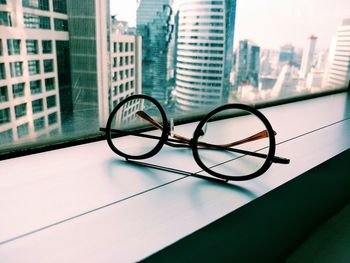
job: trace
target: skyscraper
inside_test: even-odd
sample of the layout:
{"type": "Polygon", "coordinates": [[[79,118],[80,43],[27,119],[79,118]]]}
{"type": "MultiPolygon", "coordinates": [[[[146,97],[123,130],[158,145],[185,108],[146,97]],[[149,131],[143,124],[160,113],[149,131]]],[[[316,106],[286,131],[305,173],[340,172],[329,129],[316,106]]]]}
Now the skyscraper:
{"type": "Polygon", "coordinates": [[[144,94],[152,96],[162,103],[166,101],[168,74],[169,69],[171,63],[168,59],[169,52],[169,48],[173,35],[173,26],[171,17],[173,16],[172,4],[172,0],[141,0],[137,9],[137,34],[142,36],[142,91],[144,94]]]}
{"type": "Polygon", "coordinates": [[[86,0],[82,1],[72,0],[67,0],[69,23],[70,58],[72,85],[71,84],[72,95],[71,93],[74,129],[75,132],[96,132],[100,126],[104,126],[109,114],[109,100],[108,93],[110,89],[110,70],[109,66],[110,60],[110,21],[109,0],[86,0]],[[82,2],[84,12],[82,12],[82,2]]]}
{"type": "Polygon", "coordinates": [[[111,109],[124,99],[132,95],[141,93],[141,37],[133,35],[122,34],[116,32],[111,34],[111,42],[112,46],[111,51],[111,60],[112,58],[111,68],[112,84],[110,97],[111,99],[111,109]]]}
{"type": "Polygon", "coordinates": [[[61,88],[70,84],[69,71],[69,53],[65,52],[68,45],[68,18],[66,11],[65,1],[54,0],[51,5],[48,0],[34,1],[22,0],[0,1],[0,131],[0,142],[3,144],[36,139],[58,134],[62,132],[61,118],[62,104],[60,107],[61,88]]]}
{"type": "Polygon", "coordinates": [[[309,72],[312,66],[314,57],[315,50],[317,38],[317,37],[313,35],[309,37],[307,41],[306,46],[303,51],[301,66],[300,71],[300,78],[305,79],[306,79],[307,75],[309,72]]]}
{"type": "Polygon", "coordinates": [[[350,41],[349,43],[350,35],[350,18],[343,20],[342,25],[338,28],[336,36],[334,41],[334,45],[331,49],[329,63],[330,63],[328,71],[326,75],[326,86],[330,88],[337,88],[349,85],[350,75],[350,41]]]}
{"type": "Polygon", "coordinates": [[[239,40],[239,46],[237,50],[235,70],[235,85],[236,89],[241,83],[249,84],[256,88],[258,87],[259,83],[259,77],[260,55],[260,47],[250,40],[239,40]]]}
{"type": "Polygon", "coordinates": [[[192,1],[185,1],[180,5],[179,14],[179,21],[176,52],[177,52],[176,73],[176,109],[183,111],[189,111],[196,108],[224,103],[227,101],[230,87],[229,80],[233,59],[233,39],[235,19],[236,1],[232,0],[208,1],[192,1]]]}
{"type": "Polygon", "coordinates": [[[279,62],[282,63],[286,63],[293,64],[294,62],[294,47],[295,46],[288,44],[281,46],[279,56],[279,62]]]}

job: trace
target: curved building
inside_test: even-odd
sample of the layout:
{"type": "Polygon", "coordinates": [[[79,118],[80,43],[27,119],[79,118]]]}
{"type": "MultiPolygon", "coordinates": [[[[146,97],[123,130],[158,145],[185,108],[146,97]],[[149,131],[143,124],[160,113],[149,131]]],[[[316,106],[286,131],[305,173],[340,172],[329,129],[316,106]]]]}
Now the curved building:
{"type": "Polygon", "coordinates": [[[198,108],[220,104],[227,102],[230,87],[229,78],[232,66],[234,24],[235,18],[236,0],[207,1],[192,0],[186,1],[180,5],[179,14],[176,56],[176,86],[175,90],[176,98],[176,109],[180,111],[189,111],[198,108]]]}

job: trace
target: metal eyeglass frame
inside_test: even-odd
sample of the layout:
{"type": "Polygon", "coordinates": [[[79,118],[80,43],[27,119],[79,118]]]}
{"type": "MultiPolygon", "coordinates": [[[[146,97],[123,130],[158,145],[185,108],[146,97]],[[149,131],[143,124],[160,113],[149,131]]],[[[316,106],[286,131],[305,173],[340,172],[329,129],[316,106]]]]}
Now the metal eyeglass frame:
{"type": "Polygon", "coordinates": [[[130,96],[121,102],[114,108],[110,114],[105,128],[101,128],[100,131],[105,131],[108,144],[112,151],[123,157],[129,162],[149,167],[201,178],[215,181],[226,182],[230,180],[238,181],[249,180],[259,176],[268,170],[272,163],[288,164],[290,161],[286,158],[275,156],[276,143],[275,140],[275,133],[266,117],[259,111],[247,105],[241,104],[227,104],[214,109],[210,112],[200,121],[195,130],[192,139],[187,138],[173,133],[164,109],[156,99],[146,95],[140,94],[130,96]],[[207,122],[217,113],[229,109],[239,109],[249,112],[257,117],[265,125],[266,129],[245,139],[228,144],[222,145],[216,145],[200,142],[198,138],[204,134],[203,129],[207,122]],[[264,164],[255,172],[247,175],[239,176],[233,176],[221,174],[214,171],[207,167],[200,159],[198,151],[198,146],[202,147],[206,147],[214,149],[221,149],[262,158],[266,158],[264,164]],[[163,120],[162,125],[142,111],[138,111],[136,115],[156,128],[162,131],[161,136],[157,136],[136,132],[111,129],[112,122],[115,114],[120,108],[130,101],[135,99],[143,99],[149,101],[155,105],[159,111],[163,120]],[[218,179],[194,173],[138,161],[135,160],[147,159],[155,155],[160,151],[164,144],[173,147],[184,147],[192,149],[193,156],[197,164],[205,171],[209,174],[220,179],[218,179]],[[116,133],[124,135],[131,135],[159,140],[156,146],[150,151],[144,154],[135,156],[127,154],[121,151],[113,144],[112,140],[116,133]],[[258,153],[239,149],[231,148],[233,146],[260,139],[268,137],[270,146],[267,154],[258,153]]]}

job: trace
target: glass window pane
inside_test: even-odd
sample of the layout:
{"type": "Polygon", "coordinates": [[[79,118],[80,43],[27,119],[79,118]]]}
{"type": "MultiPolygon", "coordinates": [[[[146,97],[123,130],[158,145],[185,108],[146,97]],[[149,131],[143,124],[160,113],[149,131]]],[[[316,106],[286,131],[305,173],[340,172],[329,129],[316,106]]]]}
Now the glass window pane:
{"type": "Polygon", "coordinates": [[[36,40],[26,40],[26,44],[27,52],[28,55],[34,54],[38,54],[38,41],[36,40]]]}
{"type": "Polygon", "coordinates": [[[6,74],[5,63],[0,63],[0,80],[5,79],[6,79],[6,74]]]}
{"type": "Polygon", "coordinates": [[[68,20],[55,18],[54,21],[54,27],[56,31],[68,31],[68,20]]]}
{"type": "Polygon", "coordinates": [[[45,83],[46,91],[54,90],[55,88],[55,79],[53,78],[47,78],[46,80],[45,78],[45,83]]]}
{"type": "Polygon", "coordinates": [[[11,14],[8,12],[4,11],[0,11],[0,26],[7,26],[11,27],[12,25],[11,14]]]}
{"type": "Polygon", "coordinates": [[[32,95],[41,93],[42,91],[41,85],[41,81],[40,79],[38,80],[30,81],[30,87],[31,93],[32,95]]]}
{"type": "Polygon", "coordinates": [[[48,125],[53,125],[57,123],[58,121],[58,117],[57,112],[55,112],[53,113],[48,115],[48,125]]]}
{"type": "Polygon", "coordinates": [[[51,54],[52,52],[52,41],[50,40],[42,40],[42,49],[43,54],[51,54]]]}
{"type": "Polygon", "coordinates": [[[45,121],[44,117],[40,117],[42,118],[35,119],[34,122],[34,130],[37,131],[43,130],[45,127],[45,121]]]}
{"type": "Polygon", "coordinates": [[[23,68],[22,66],[23,62],[19,61],[15,62],[10,62],[10,69],[11,77],[18,77],[23,76],[23,68]]]}
{"type": "Polygon", "coordinates": [[[15,111],[16,119],[20,118],[27,115],[27,104],[25,103],[18,105],[15,106],[15,111]]]}
{"type": "Polygon", "coordinates": [[[17,133],[19,138],[22,138],[27,136],[28,134],[29,136],[29,125],[30,124],[27,123],[17,126],[17,133]]]}
{"type": "Polygon", "coordinates": [[[32,60],[28,61],[28,69],[29,75],[33,75],[40,74],[40,67],[39,60],[32,60]]]}
{"type": "Polygon", "coordinates": [[[0,125],[6,124],[10,122],[11,121],[10,110],[9,108],[4,108],[6,109],[1,109],[0,112],[0,125]]]}
{"type": "Polygon", "coordinates": [[[32,101],[32,108],[33,114],[35,113],[42,112],[44,110],[43,103],[43,99],[40,99],[32,101]]]}
{"type": "Polygon", "coordinates": [[[7,41],[8,55],[19,55],[21,50],[21,40],[19,39],[8,39],[7,41]]]}
{"type": "Polygon", "coordinates": [[[43,61],[44,65],[44,71],[45,73],[52,72],[54,71],[53,60],[51,59],[47,60],[45,60],[43,61]]]}
{"type": "Polygon", "coordinates": [[[46,98],[47,102],[47,108],[51,108],[56,106],[56,97],[57,96],[53,95],[51,96],[50,96],[46,98]]]}
{"type": "Polygon", "coordinates": [[[23,97],[25,94],[25,83],[19,83],[17,84],[13,84],[12,86],[13,98],[23,97]]]}
{"type": "Polygon", "coordinates": [[[13,136],[12,129],[11,129],[4,131],[0,132],[0,141],[4,144],[12,143],[13,141],[13,136]]]}
{"type": "Polygon", "coordinates": [[[7,86],[4,86],[0,87],[0,103],[5,102],[9,101],[8,100],[8,93],[7,86]]]}

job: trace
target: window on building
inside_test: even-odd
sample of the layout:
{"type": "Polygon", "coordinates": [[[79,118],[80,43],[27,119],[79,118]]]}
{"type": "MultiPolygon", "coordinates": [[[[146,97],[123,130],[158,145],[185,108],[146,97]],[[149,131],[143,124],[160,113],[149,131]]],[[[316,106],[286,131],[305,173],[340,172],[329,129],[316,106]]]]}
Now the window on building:
{"type": "Polygon", "coordinates": [[[58,117],[57,112],[55,112],[53,113],[48,115],[48,125],[52,125],[57,123],[58,121],[58,117]]]}
{"type": "Polygon", "coordinates": [[[54,71],[53,60],[51,59],[47,59],[49,60],[45,60],[43,61],[44,67],[44,71],[45,73],[52,72],[54,71]]]}
{"type": "Polygon", "coordinates": [[[6,74],[5,63],[0,63],[0,80],[5,79],[6,79],[6,74]]]}
{"type": "Polygon", "coordinates": [[[116,53],[117,51],[117,44],[115,41],[113,44],[113,52],[116,53]]]}
{"type": "Polygon", "coordinates": [[[38,41],[36,40],[26,40],[26,44],[27,54],[30,55],[34,54],[38,54],[38,41]]]}
{"type": "Polygon", "coordinates": [[[9,108],[4,108],[6,109],[1,109],[0,112],[0,125],[2,125],[10,122],[11,121],[10,110],[9,108]]]}
{"type": "Polygon", "coordinates": [[[119,87],[119,94],[123,93],[124,92],[124,88],[123,84],[120,84],[119,87]]]}
{"type": "Polygon", "coordinates": [[[8,91],[7,86],[4,86],[0,87],[0,103],[5,102],[9,101],[8,100],[8,91]]]}
{"type": "Polygon", "coordinates": [[[43,103],[43,99],[40,99],[32,101],[32,110],[33,114],[40,112],[42,112],[44,109],[43,103]]]}
{"type": "Polygon", "coordinates": [[[119,52],[123,52],[123,43],[119,43],[119,52]]]}
{"type": "Polygon", "coordinates": [[[68,31],[68,20],[64,19],[60,19],[56,18],[54,20],[54,29],[57,31],[68,31]]]}
{"type": "Polygon", "coordinates": [[[0,11],[0,26],[7,26],[11,27],[12,26],[12,22],[10,13],[5,11],[0,11]]]}
{"type": "Polygon", "coordinates": [[[51,54],[52,52],[52,41],[50,40],[42,40],[42,53],[45,54],[51,54]]]}
{"type": "Polygon", "coordinates": [[[31,93],[32,95],[41,93],[42,92],[41,81],[42,80],[32,80],[34,81],[30,81],[30,87],[31,93]]]}
{"type": "Polygon", "coordinates": [[[39,60],[32,60],[28,61],[28,69],[29,75],[33,75],[40,74],[40,65],[39,60]]]}
{"type": "Polygon", "coordinates": [[[13,98],[23,97],[25,94],[25,83],[16,83],[18,84],[13,84],[12,86],[13,98]]]}
{"type": "Polygon", "coordinates": [[[125,52],[128,52],[129,50],[129,43],[127,43],[129,42],[125,43],[125,52]]]}
{"type": "Polygon", "coordinates": [[[119,74],[120,80],[123,80],[124,76],[124,75],[123,71],[120,71],[119,74]]]}
{"type": "Polygon", "coordinates": [[[0,4],[6,4],[6,0],[0,0],[0,4]]]}
{"type": "Polygon", "coordinates": [[[130,56],[130,62],[132,66],[134,63],[134,56],[130,56]]]}
{"type": "Polygon", "coordinates": [[[130,43],[130,51],[134,51],[134,43],[130,43]]]}
{"type": "Polygon", "coordinates": [[[27,28],[47,29],[51,29],[50,17],[44,16],[35,15],[35,14],[24,13],[24,26],[27,28]]]}
{"type": "Polygon", "coordinates": [[[132,78],[134,75],[134,69],[132,68],[130,69],[131,75],[132,78]]]}
{"type": "Polygon", "coordinates": [[[27,103],[22,103],[24,104],[16,105],[15,107],[15,111],[16,119],[20,118],[27,115],[27,103]]]}
{"type": "Polygon", "coordinates": [[[49,9],[49,0],[22,0],[22,4],[24,8],[25,7],[37,9],[48,11],[49,9]]]}
{"type": "Polygon", "coordinates": [[[49,95],[46,99],[47,104],[47,108],[51,108],[56,106],[57,105],[56,102],[56,96],[54,95],[50,96],[49,95]]]}
{"type": "Polygon", "coordinates": [[[21,40],[19,39],[8,39],[7,41],[8,55],[19,55],[21,50],[21,40]]]}
{"type": "Polygon", "coordinates": [[[3,143],[1,144],[6,144],[14,142],[13,141],[13,134],[12,129],[7,130],[2,132],[0,132],[0,141],[3,143]]]}
{"type": "Polygon", "coordinates": [[[29,125],[28,123],[24,123],[24,124],[17,126],[17,133],[19,138],[22,138],[28,135],[29,133],[29,125]]]}
{"type": "Polygon", "coordinates": [[[46,91],[50,91],[55,89],[55,79],[53,78],[47,78],[46,80],[45,78],[45,83],[46,91]]]}
{"type": "Polygon", "coordinates": [[[44,117],[40,117],[42,118],[35,119],[34,122],[34,130],[37,131],[43,130],[45,127],[45,121],[44,117]]]}
{"type": "Polygon", "coordinates": [[[23,76],[23,62],[19,61],[15,62],[10,62],[10,71],[11,77],[18,77],[23,76]]]}
{"type": "Polygon", "coordinates": [[[129,57],[125,57],[125,65],[129,65],[129,57]]]}
{"type": "Polygon", "coordinates": [[[113,67],[117,67],[117,59],[115,56],[113,59],[113,67]]]}
{"type": "Polygon", "coordinates": [[[67,0],[53,0],[53,8],[54,12],[62,13],[66,14],[67,12],[67,0]]]}
{"type": "Polygon", "coordinates": [[[123,57],[120,57],[119,60],[119,66],[123,66],[124,65],[123,60],[124,62],[123,57]]]}

